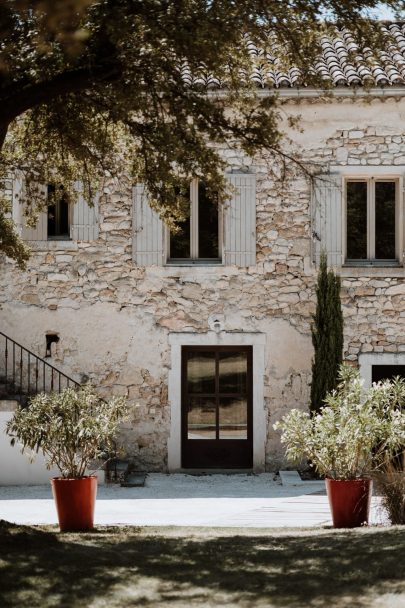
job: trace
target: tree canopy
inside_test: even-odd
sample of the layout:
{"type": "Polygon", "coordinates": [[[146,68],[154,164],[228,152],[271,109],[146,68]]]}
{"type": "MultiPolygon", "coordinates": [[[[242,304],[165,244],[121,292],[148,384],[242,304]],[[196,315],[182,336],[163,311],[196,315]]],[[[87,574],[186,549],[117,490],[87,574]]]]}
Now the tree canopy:
{"type": "MultiPolygon", "coordinates": [[[[80,180],[83,184],[85,196],[91,200],[103,177],[125,171],[146,185],[156,206],[167,222],[180,217],[189,201],[184,194],[191,177],[203,178],[209,191],[223,201],[226,196],[226,185],[223,175],[224,164],[218,152],[220,146],[236,146],[251,156],[261,149],[276,153],[282,152],[277,95],[257,98],[250,76],[252,63],[248,40],[261,47],[275,49],[287,67],[294,65],[300,70],[304,84],[326,87],[312,68],[319,51],[320,31],[329,27],[328,22],[348,28],[370,46],[379,34],[367,12],[382,4],[395,10],[403,9],[403,2],[392,0],[386,2],[345,0],[128,0],[0,0],[0,180],[17,171],[24,175],[26,211],[29,221],[44,203],[39,183],[64,184],[64,196],[72,195],[72,182],[80,180]],[[212,82],[221,83],[221,95],[190,75],[211,75],[212,82]]],[[[4,196],[0,203],[0,249],[23,265],[28,254],[7,214],[7,201],[4,196]]]]}

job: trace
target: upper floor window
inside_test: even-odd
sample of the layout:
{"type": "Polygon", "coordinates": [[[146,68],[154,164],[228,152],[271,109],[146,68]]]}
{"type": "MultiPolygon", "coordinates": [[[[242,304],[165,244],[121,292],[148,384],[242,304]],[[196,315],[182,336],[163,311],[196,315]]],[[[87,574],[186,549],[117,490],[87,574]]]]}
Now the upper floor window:
{"type": "Polygon", "coordinates": [[[61,239],[65,240],[70,238],[70,214],[69,203],[63,195],[61,196],[55,197],[55,185],[51,184],[48,184],[47,193],[49,203],[47,209],[47,239],[61,239]]]}
{"type": "Polygon", "coordinates": [[[345,181],[346,191],[346,263],[379,263],[396,262],[399,258],[399,179],[375,178],[371,177],[363,179],[349,179],[345,181]]]}
{"type": "Polygon", "coordinates": [[[194,179],[190,186],[190,205],[188,215],[184,221],[178,223],[178,232],[168,232],[167,246],[167,258],[169,262],[176,263],[221,262],[221,254],[220,213],[217,202],[208,196],[204,182],[194,179]]]}
{"type": "Polygon", "coordinates": [[[88,204],[82,193],[82,186],[80,182],[74,183],[74,197],[69,203],[62,185],[46,184],[39,185],[43,199],[43,208],[39,211],[36,226],[32,227],[27,225],[24,214],[25,199],[25,184],[23,176],[18,175],[13,178],[13,218],[20,231],[22,239],[29,242],[43,242],[42,247],[56,249],[60,246],[66,248],[62,243],[44,244],[49,241],[85,241],[89,242],[97,239],[99,234],[98,211],[98,196],[92,205],[88,204]],[[56,193],[55,188],[60,188],[56,193]]]}

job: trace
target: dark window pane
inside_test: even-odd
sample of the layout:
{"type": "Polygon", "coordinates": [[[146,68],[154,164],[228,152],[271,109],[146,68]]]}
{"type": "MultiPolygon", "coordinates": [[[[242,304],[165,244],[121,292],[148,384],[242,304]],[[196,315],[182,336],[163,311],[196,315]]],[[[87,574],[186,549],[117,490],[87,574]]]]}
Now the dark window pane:
{"type": "Polygon", "coordinates": [[[405,379],[405,365],[372,365],[372,382],[377,382],[383,380],[391,380],[396,377],[399,376],[405,379]]]}
{"type": "Polygon", "coordinates": [[[246,393],[247,387],[247,355],[243,352],[238,352],[234,353],[230,352],[219,352],[219,393],[237,393],[242,394],[246,393]]]}
{"type": "Polygon", "coordinates": [[[62,197],[58,196],[56,200],[53,198],[55,194],[55,186],[52,184],[48,184],[48,201],[54,200],[53,204],[48,205],[47,215],[48,221],[48,238],[65,236],[69,237],[70,232],[69,211],[69,205],[64,196],[63,195],[63,189],[61,186],[58,194],[62,193],[62,197]]]}
{"type": "Polygon", "coordinates": [[[379,182],[375,182],[375,253],[376,259],[395,259],[396,255],[395,246],[395,201],[396,187],[395,182],[379,182]]]}
{"type": "Polygon", "coordinates": [[[215,393],[215,353],[211,352],[193,352],[188,354],[187,369],[187,391],[190,393],[215,393]]]}
{"type": "Polygon", "coordinates": [[[59,236],[69,236],[69,205],[65,199],[62,199],[59,203],[59,236]]]}
{"type": "Polygon", "coordinates": [[[48,207],[48,237],[52,237],[57,235],[56,220],[56,205],[51,205],[49,206],[48,207]]]}
{"type": "Polygon", "coordinates": [[[219,400],[219,439],[247,439],[247,403],[246,399],[242,399],[229,397],[221,397],[219,400]]]}
{"type": "Polygon", "coordinates": [[[198,192],[198,224],[199,246],[198,258],[219,258],[218,237],[218,206],[215,201],[210,200],[206,193],[206,189],[204,183],[200,181],[198,192]]]}
{"type": "Polygon", "coordinates": [[[185,221],[177,223],[179,231],[175,233],[170,233],[170,258],[190,258],[190,213],[188,217],[185,221]]]}
{"type": "MultiPolygon", "coordinates": [[[[48,237],[56,236],[57,232],[56,215],[56,206],[56,204],[48,205],[47,213],[48,219],[48,227],[47,225],[48,231],[48,237]]],[[[48,201],[54,195],[55,191],[55,187],[53,184],[49,184],[47,189],[48,195],[48,201]]]]}
{"type": "Polygon", "coordinates": [[[214,399],[200,398],[193,398],[195,397],[189,399],[187,423],[187,439],[216,439],[216,403],[214,399]]]}
{"type": "Polygon", "coordinates": [[[347,258],[353,260],[367,259],[367,182],[347,182],[347,258]]]}

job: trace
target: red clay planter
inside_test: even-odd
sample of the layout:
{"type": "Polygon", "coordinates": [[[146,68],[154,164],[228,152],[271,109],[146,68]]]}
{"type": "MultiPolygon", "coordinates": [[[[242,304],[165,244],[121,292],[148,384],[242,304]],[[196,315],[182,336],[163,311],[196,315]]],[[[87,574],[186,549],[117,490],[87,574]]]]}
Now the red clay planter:
{"type": "Polygon", "coordinates": [[[336,480],[328,478],[325,479],[327,494],[332,515],[333,525],[336,528],[350,528],[359,527],[368,523],[372,492],[372,482],[370,479],[336,480]]]}
{"type": "Polygon", "coordinates": [[[57,510],[59,525],[61,531],[74,531],[79,530],[84,531],[93,529],[95,503],[97,491],[97,476],[88,476],[79,479],[55,478],[51,479],[52,490],[57,510]]]}

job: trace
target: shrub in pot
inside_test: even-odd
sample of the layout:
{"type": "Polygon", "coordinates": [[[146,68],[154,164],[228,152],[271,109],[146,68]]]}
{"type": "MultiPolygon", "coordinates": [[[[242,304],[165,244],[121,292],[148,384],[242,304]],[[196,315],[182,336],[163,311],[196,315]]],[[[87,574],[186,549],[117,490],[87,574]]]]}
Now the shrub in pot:
{"type": "Polygon", "coordinates": [[[382,503],[392,524],[405,525],[405,425],[404,421],[405,415],[405,379],[398,377],[390,381],[380,382],[371,389],[374,399],[384,416],[385,436],[391,438],[391,443],[387,443],[384,450],[379,449],[379,462],[376,462],[373,477],[376,482],[382,498],[382,503]]]}
{"type": "Polygon", "coordinates": [[[371,476],[381,465],[388,454],[393,454],[404,442],[405,415],[388,400],[385,383],[375,384],[370,390],[365,391],[357,369],[347,365],[341,365],[337,389],[327,395],[324,406],[313,416],[301,410],[293,409],[273,427],[282,431],[281,440],[286,446],[286,455],[289,460],[295,463],[307,458],[319,474],[325,476],[326,485],[334,527],[356,527],[368,522],[372,488],[371,476]]]}
{"type": "Polygon", "coordinates": [[[55,465],[62,475],[51,480],[52,489],[56,504],[60,530],[87,530],[93,528],[94,510],[97,488],[97,476],[87,474],[91,463],[102,456],[105,451],[111,448],[119,423],[127,416],[127,408],[125,399],[121,397],[114,397],[107,401],[101,400],[92,387],[88,385],[77,389],[67,388],[59,393],[39,394],[32,398],[28,407],[19,407],[7,426],[7,432],[12,438],[12,444],[17,440],[22,444],[23,451],[28,449],[34,452],[43,451],[48,469],[55,465]]]}

